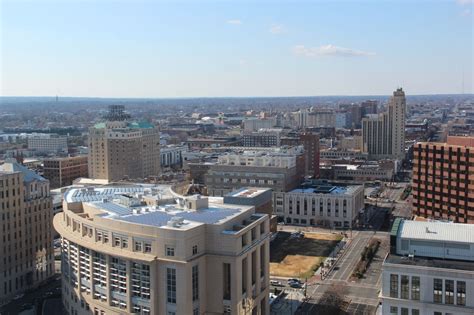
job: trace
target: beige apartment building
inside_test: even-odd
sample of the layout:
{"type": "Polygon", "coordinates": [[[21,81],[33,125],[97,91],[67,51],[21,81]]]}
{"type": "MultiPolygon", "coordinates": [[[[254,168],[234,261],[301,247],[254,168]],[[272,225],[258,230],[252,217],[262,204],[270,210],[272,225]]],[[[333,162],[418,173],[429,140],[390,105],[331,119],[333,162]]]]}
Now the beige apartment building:
{"type": "Polygon", "coordinates": [[[95,125],[89,129],[89,177],[96,179],[105,179],[111,181],[115,181],[125,179],[142,179],[148,176],[154,176],[159,175],[160,169],[160,150],[159,143],[160,137],[158,128],[150,123],[142,122],[130,122],[128,115],[124,113],[124,107],[119,105],[114,105],[109,108],[109,113],[106,117],[106,121],[95,125]]]}
{"type": "Polygon", "coordinates": [[[406,113],[406,103],[405,92],[399,87],[393,94],[389,102],[387,111],[380,114],[372,114],[362,119],[362,151],[368,153],[371,158],[386,158],[403,159],[405,156],[405,135],[406,113]]]}
{"type": "Polygon", "coordinates": [[[239,205],[226,203],[223,198],[194,196],[184,197],[176,194],[167,186],[129,184],[69,189],[64,196],[64,212],[54,216],[54,226],[62,238],[63,302],[68,314],[163,314],[167,315],[228,314],[269,314],[269,218],[267,214],[256,213],[253,205],[239,205]]]}
{"type": "Polygon", "coordinates": [[[5,164],[0,165],[0,248],[1,252],[0,259],[0,305],[10,300],[16,295],[33,288],[54,274],[53,263],[52,237],[51,233],[52,205],[49,188],[49,182],[32,171],[12,160],[7,160],[5,164]]]}

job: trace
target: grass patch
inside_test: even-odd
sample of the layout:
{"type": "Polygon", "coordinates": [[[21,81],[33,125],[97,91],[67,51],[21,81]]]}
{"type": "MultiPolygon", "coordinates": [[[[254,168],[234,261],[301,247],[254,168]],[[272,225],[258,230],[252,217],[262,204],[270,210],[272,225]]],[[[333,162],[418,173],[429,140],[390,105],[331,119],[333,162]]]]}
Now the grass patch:
{"type": "Polygon", "coordinates": [[[340,234],[318,233],[305,233],[304,238],[289,238],[290,233],[286,233],[278,244],[272,245],[270,260],[270,274],[273,276],[307,278],[311,277],[320,264],[331,252],[334,247],[342,238],[340,234]]]}

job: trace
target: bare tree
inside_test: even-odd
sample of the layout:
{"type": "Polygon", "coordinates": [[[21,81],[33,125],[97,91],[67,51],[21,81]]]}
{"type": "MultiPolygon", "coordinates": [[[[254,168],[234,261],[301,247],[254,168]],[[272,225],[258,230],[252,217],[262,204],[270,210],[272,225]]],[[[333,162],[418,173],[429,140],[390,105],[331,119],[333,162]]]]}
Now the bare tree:
{"type": "Polygon", "coordinates": [[[316,314],[332,314],[336,315],[341,314],[347,314],[346,310],[348,302],[346,298],[347,289],[345,285],[339,284],[331,284],[328,288],[323,294],[319,301],[316,314]]]}

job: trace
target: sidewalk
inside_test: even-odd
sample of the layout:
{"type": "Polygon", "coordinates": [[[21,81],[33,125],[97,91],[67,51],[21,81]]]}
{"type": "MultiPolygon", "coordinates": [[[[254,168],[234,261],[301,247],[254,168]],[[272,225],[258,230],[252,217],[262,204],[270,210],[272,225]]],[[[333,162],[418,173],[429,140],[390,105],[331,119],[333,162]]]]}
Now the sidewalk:
{"type": "Polygon", "coordinates": [[[281,298],[270,306],[271,311],[270,314],[273,315],[293,315],[294,313],[302,303],[305,296],[300,292],[296,290],[289,289],[285,289],[286,296],[281,298]]]}

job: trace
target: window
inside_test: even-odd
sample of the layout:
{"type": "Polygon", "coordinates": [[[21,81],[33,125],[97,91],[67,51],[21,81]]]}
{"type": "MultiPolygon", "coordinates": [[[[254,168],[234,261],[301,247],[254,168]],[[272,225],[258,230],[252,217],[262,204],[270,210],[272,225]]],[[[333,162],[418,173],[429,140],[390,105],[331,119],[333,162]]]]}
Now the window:
{"type": "Polygon", "coordinates": [[[456,304],[458,305],[462,305],[462,306],[466,305],[466,282],[464,281],[457,281],[456,284],[456,292],[457,300],[456,304]]]}
{"type": "Polygon", "coordinates": [[[199,272],[198,265],[196,265],[192,267],[192,295],[193,301],[195,301],[199,299],[199,272]]]}
{"type": "Polygon", "coordinates": [[[175,248],[171,246],[166,246],[166,256],[175,256],[175,248]]]}
{"type": "Polygon", "coordinates": [[[411,295],[412,300],[420,300],[420,277],[416,276],[413,276],[412,278],[411,295]]]}
{"type": "Polygon", "coordinates": [[[433,299],[434,303],[442,303],[442,295],[443,287],[442,289],[443,284],[443,280],[441,279],[434,279],[433,292],[433,299]]]}
{"type": "Polygon", "coordinates": [[[135,242],[134,250],[137,251],[141,252],[142,251],[143,243],[141,242],[135,242]]]}
{"type": "Polygon", "coordinates": [[[420,315],[420,313],[418,309],[412,309],[411,314],[412,315],[420,315]]]}
{"type": "Polygon", "coordinates": [[[454,304],[454,280],[445,280],[445,304],[454,304]]]}
{"type": "Polygon", "coordinates": [[[167,302],[169,303],[176,304],[176,269],[172,268],[167,268],[167,302]]]}
{"type": "MultiPolygon", "coordinates": [[[[128,237],[126,236],[118,235],[114,235],[113,239],[114,241],[114,243],[113,243],[115,247],[127,248],[128,246],[128,237]]],[[[104,239],[104,243],[108,242],[108,238],[107,241],[105,235],[104,236],[103,234],[104,239]]]]}
{"type": "Polygon", "coordinates": [[[192,250],[192,254],[195,255],[197,254],[198,250],[197,245],[193,245],[192,250]]]}
{"type": "Polygon", "coordinates": [[[436,311],[432,314],[437,315],[443,315],[443,313],[442,312],[438,312],[436,311]]]}
{"type": "Polygon", "coordinates": [[[246,236],[248,235],[244,234],[243,234],[241,238],[242,247],[245,247],[247,244],[247,238],[246,236]]]}
{"type": "Polygon", "coordinates": [[[149,252],[151,252],[151,243],[146,243],[145,241],[144,246],[144,251],[148,253],[149,252]]]}
{"type": "Polygon", "coordinates": [[[390,309],[390,315],[398,315],[398,307],[394,306],[391,306],[390,309]]]}
{"type": "Polygon", "coordinates": [[[224,263],[223,266],[223,299],[226,300],[231,300],[231,265],[228,263],[224,263]]]}
{"type": "Polygon", "coordinates": [[[401,278],[401,299],[409,299],[409,277],[406,275],[402,275],[401,278]]]}
{"type": "Polygon", "coordinates": [[[193,309],[193,315],[199,315],[200,314],[199,309],[199,307],[197,307],[193,309]]]}
{"type": "Polygon", "coordinates": [[[398,275],[394,274],[391,274],[390,277],[390,297],[398,298],[398,275]]]}
{"type": "Polygon", "coordinates": [[[401,315],[409,315],[409,309],[407,308],[403,308],[402,306],[401,311],[401,315]]]}

